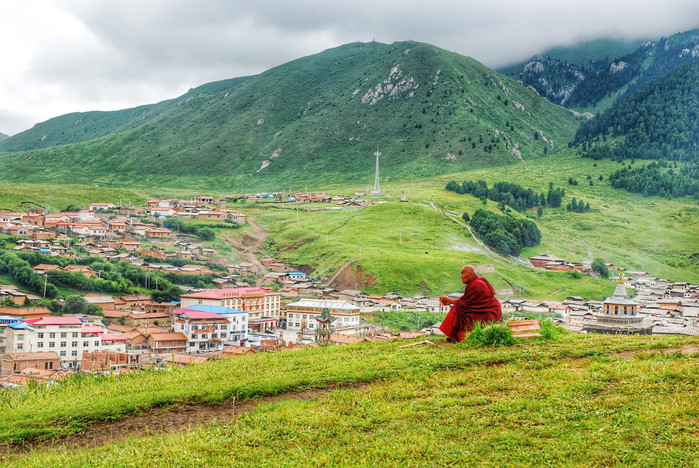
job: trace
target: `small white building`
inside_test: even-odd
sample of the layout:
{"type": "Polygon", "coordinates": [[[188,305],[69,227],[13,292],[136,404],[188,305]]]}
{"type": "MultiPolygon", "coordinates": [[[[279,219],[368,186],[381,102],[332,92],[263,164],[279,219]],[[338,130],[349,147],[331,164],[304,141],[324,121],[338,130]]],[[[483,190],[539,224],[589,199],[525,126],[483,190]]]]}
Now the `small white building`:
{"type": "Polygon", "coordinates": [[[109,350],[121,352],[127,351],[125,341],[117,340],[111,335],[103,336],[105,331],[101,326],[85,324],[80,318],[73,316],[65,316],[55,317],[51,316],[35,319],[30,319],[8,325],[6,332],[6,353],[28,353],[54,351],[58,353],[61,367],[73,369],[79,368],[82,360],[83,352],[91,352],[109,350]]]}
{"type": "Polygon", "coordinates": [[[287,329],[300,329],[304,328],[315,329],[318,324],[316,318],[322,314],[323,310],[327,308],[331,317],[335,318],[333,326],[337,328],[353,326],[358,326],[360,323],[360,307],[346,301],[337,300],[307,299],[302,299],[287,305],[287,329]]]}

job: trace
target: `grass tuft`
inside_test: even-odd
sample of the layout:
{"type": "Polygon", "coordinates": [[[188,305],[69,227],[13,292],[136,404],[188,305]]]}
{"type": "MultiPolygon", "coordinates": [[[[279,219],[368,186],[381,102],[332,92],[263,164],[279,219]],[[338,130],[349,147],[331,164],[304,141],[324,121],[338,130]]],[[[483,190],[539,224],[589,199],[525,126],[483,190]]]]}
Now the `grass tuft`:
{"type": "Polygon", "coordinates": [[[465,343],[469,346],[511,346],[515,344],[517,340],[513,335],[512,331],[506,323],[499,322],[495,323],[492,323],[483,328],[480,323],[476,323],[474,329],[466,338],[465,343]]]}

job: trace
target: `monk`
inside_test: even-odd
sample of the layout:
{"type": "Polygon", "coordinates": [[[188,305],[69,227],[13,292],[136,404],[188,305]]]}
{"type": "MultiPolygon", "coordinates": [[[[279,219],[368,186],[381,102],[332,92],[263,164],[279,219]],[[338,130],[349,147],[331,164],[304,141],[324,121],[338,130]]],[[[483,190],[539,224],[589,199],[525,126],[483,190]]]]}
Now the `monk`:
{"type": "Polygon", "coordinates": [[[453,305],[439,329],[448,336],[447,341],[459,342],[463,340],[467,332],[472,331],[477,321],[483,325],[490,322],[502,321],[501,306],[490,283],[484,278],[476,275],[474,267],[466,264],[461,271],[461,278],[466,287],[463,296],[456,300],[443,295],[439,298],[442,305],[453,305]]]}

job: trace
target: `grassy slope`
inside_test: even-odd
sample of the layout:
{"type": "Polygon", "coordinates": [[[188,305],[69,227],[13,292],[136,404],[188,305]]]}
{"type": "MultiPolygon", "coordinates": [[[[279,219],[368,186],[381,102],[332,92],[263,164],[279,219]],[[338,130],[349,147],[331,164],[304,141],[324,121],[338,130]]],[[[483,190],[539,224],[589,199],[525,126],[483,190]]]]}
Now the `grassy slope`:
{"type": "Polygon", "coordinates": [[[526,342],[509,348],[473,349],[448,346],[397,348],[402,342],[368,344],[249,356],[166,372],[148,372],[110,378],[84,378],[71,383],[39,389],[19,390],[0,394],[0,440],[15,441],[66,435],[84,430],[94,421],[119,419],[131,413],[184,402],[220,403],[229,399],[245,400],[297,390],[368,383],[369,387],[336,390],[328,395],[306,402],[290,401],[266,405],[230,423],[217,423],[171,435],[144,435],[94,449],[69,447],[22,455],[7,462],[12,466],[114,466],[137,460],[146,466],[176,465],[181,466],[225,465],[249,462],[264,465],[330,465],[351,466],[380,462],[389,466],[539,464],[641,464],[645,466],[687,466],[696,452],[696,407],[693,403],[697,382],[697,354],[691,357],[673,353],[663,354],[662,349],[683,344],[697,346],[696,338],[564,335],[548,343],[526,342]],[[625,360],[614,353],[633,350],[642,351],[635,359],[625,360]]]}
{"type": "MultiPolygon", "coordinates": [[[[652,275],[679,281],[699,282],[699,272],[689,256],[699,251],[699,210],[691,200],[667,200],[656,197],[647,198],[611,188],[606,177],[622,165],[614,162],[585,160],[566,150],[548,159],[494,169],[482,169],[447,177],[410,182],[383,184],[390,202],[365,208],[323,209],[317,205],[300,206],[298,213],[292,205],[264,204],[239,207],[268,228],[272,244],[272,255],[296,265],[315,265],[317,277],[326,277],[350,259],[359,257],[361,242],[362,258],[357,263],[361,266],[368,291],[379,292],[397,291],[406,294],[451,292],[460,289],[457,272],[463,263],[494,264],[497,272],[488,276],[497,288],[513,287],[525,297],[559,299],[572,295],[601,299],[609,295],[614,285],[587,277],[575,281],[566,274],[519,267],[512,262],[484,251],[460,226],[426,206],[432,200],[439,208],[471,213],[484,206],[475,197],[447,192],[444,188],[448,180],[483,179],[491,185],[498,181],[511,181],[539,192],[547,192],[549,183],[565,188],[564,207],[574,196],[591,204],[591,213],[571,213],[562,208],[544,210],[544,216],[535,220],[543,234],[542,245],[524,250],[524,257],[548,252],[575,261],[590,261],[598,257],[626,269],[647,271],[652,275]],[[402,189],[413,204],[396,203],[402,189]],[[579,186],[568,186],[568,177],[578,179],[579,186]],[[600,183],[598,175],[603,175],[606,179],[600,183]],[[585,178],[592,176],[593,186],[585,178]]],[[[351,188],[337,186],[331,193],[351,193],[351,188]]],[[[489,208],[497,211],[493,202],[488,202],[489,208]]]]}
{"type": "Polygon", "coordinates": [[[143,195],[141,190],[136,191],[125,189],[99,187],[74,184],[16,183],[0,183],[0,209],[26,211],[26,208],[34,209],[47,208],[53,213],[60,211],[69,205],[78,205],[87,209],[91,203],[102,202],[109,202],[118,205],[120,200],[125,205],[130,203],[134,206],[142,206],[147,198],[143,195]]]}
{"type": "Polygon", "coordinates": [[[206,187],[232,191],[276,190],[296,184],[332,179],[355,182],[373,173],[373,152],[378,145],[384,154],[384,175],[395,180],[508,163],[517,160],[501,135],[506,135],[528,159],[543,156],[544,142],[532,139],[538,130],[561,146],[573,136],[577,123],[568,111],[549,102],[514,81],[502,77],[471,59],[421,43],[398,43],[390,45],[371,43],[347,45],[285,64],[245,81],[197,88],[138,124],[132,123],[112,134],[70,145],[3,155],[1,173],[5,179],[62,183],[70,172],[70,181],[129,187],[152,185],[181,189],[206,187]],[[362,102],[363,97],[378,86],[399,85],[401,79],[412,79],[417,86],[393,99],[387,94],[373,106],[362,102]],[[494,142],[496,130],[501,133],[500,142],[494,142]],[[489,143],[495,146],[491,152],[483,151],[489,143]],[[514,101],[524,106],[524,111],[517,110],[514,101]],[[263,160],[272,163],[260,171],[263,160]]]}
{"type": "Polygon", "coordinates": [[[252,209],[248,212],[269,226],[275,249],[274,257],[295,264],[318,265],[315,275],[326,278],[352,258],[358,259],[353,268],[360,266],[364,275],[364,281],[356,286],[369,292],[384,293],[394,291],[407,295],[421,294],[433,295],[457,291],[463,288],[457,273],[464,264],[495,264],[496,273],[487,275],[497,289],[522,286],[523,297],[542,298],[556,291],[552,298],[562,299],[573,294],[602,299],[613,291],[613,284],[587,278],[575,280],[563,274],[519,267],[512,262],[481,249],[464,228],[428,207],[410,204],[387,203],[371,206],[363,210],[351,209],[316,212],[300,212],[298,223],[295,212],[288,210],[260,210],[252,209]]]}
{"type": "MultiPolygon", "coordinates": [[[[490,184],[499,181],[511,181],[539,192],[547,192],[549,181],[566,190],[563,206],[574,196],[590,203],[593,212],[581,214],[565,212],[565,208],[544,211],[544,216],[536,221],[543,235],[541,247],[525,250],[526,256],[550,250],[555,255],[580,261],[601,257],[626,268],[646,270],[654,275],[695,282],[699,281],[696,265],[691,263],[689,256],[699,251],[699,209],[692,200],[668,200],[657,197],[647,198],[612,188],[607,181],[608,175],[629,162],[622,163],[580,159],[570,149],[554,156],[556,163],[537,161],[508,167],[506,171],[479,170],[451,178],[459,181],[484,179],[490,184]],[[578,180],[579,186],[567,185],[569,176],[578,180]],[[587,175],[592,177],[593,186],[589,186],[587,175]],[[605,180],[600,183],[598,175],[604,176],[605,180]]],[[[479,201],[467,196],[460,196],[439,190],[439,184],[448,182],[447,178],[436,181],[434,186],[424,182],[417,188],[417,197],[428,197],[441,206],[471,213],[480,205],[479,201]]]]}

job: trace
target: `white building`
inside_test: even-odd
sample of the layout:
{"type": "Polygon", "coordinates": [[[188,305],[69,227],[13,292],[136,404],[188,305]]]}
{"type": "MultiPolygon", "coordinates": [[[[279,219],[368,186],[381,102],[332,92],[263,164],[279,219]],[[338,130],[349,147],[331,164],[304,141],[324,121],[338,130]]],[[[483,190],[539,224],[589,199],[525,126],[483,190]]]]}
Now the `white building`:
{"type": "Polygon", "coordinates": [[[73,316],[65,316],[55,317],[51,316],[37,319],[30,319],[8,325],[6,332],[6,353],[28,353],[54,351],[59,354],[61,367],[68,368],[79,368],[83,353],[108,350],[123,352],[127,351],[125,341],[116,339],[110,334],[104,335],[105,330],[99,326],[85,324],[80,318],[73,316]]]}
{"type": "Polygon", "coordinates": [[[333,300],[324,300],[302,299],[287,305],[287,329],[297,329],[306,328],[313,329],[317,328],[317,322],[316,318],[322,314],[323,309],[328,309],[330,316],[336,319],[333,323],[333,328],[338,328],[356,326],[360,325],[360,308],[347,301],[333,300]]]}
{"type": "Polygon", "coordinates": [[[219,350],[223,349],[224,343],[229,341],[231,324],[228,317],[217,313],[204,310],[196,310],[188,308],[181,308],[173,312],[173,330],[184,334],[187,338],[187,343],[186,352],[191,353],[199,353],[219,350]]]}
{"type": "Polygon", "coordinates": [[[239,344],[240,341],[244,341],[248,339],[248,333],[249,313],[232,308],[219,306],[199,305],[190,305],[185,310],[215,313],[227,318],[230,324],[228,328],[227,336],[223,337],[226,344],[239,344]]]}
{"type": "Polygon", "coordinates": [[[181,295],[181,307],[187,307],[194,305],[206,305],[228,307],[248,313],[249,317],[249,328],[254,331],[261,332],[272,331],[276,326],[280,317],[280,302],[281,294],[270,289],[259,287],[242,287],[244,288],[213,289],[195,293],[181,295]]]}

